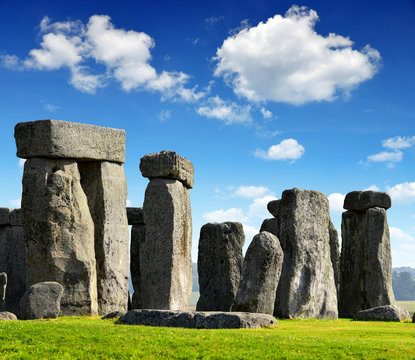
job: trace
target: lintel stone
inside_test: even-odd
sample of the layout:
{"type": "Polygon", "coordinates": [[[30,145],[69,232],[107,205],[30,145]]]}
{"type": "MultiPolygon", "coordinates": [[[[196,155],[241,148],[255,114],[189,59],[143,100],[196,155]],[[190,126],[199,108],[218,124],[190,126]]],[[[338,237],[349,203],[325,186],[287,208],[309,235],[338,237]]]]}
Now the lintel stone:
{"type": "Polygon", "coordinates": [[[78,123],[48,119],[29,122],[18,123],[15,127],[15,136],[17,148],[17,156],[21,158],[31,158],[35,157],[52,158],[64,158],[75,159],[78,161],[87,161],[94,160],[111,161],[121,163],[125,163],[125,131],[123,130],[78,123]]]}
{"type": "Polygon", "coordinates": [[[1,207],[0,208],[0,225],[10,225],[11,219],[11,213],[12,209],[11,208],[1,207]]]}

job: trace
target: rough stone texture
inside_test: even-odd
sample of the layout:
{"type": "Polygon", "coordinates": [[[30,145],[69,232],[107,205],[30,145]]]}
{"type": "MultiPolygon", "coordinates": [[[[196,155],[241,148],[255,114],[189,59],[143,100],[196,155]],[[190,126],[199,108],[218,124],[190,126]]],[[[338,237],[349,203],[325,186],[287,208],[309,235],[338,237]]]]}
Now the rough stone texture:
{"type": "Polygon", "coordinates": [[[19,316],[20,312],[20,299],[26,291],[26,249],[23,230],[23,226],[0,226],[0,272],[4,272],[7,273],[8,281],[5,303],[5,309],[19,316]]]}
{"type": "Polygon", "coordinates": [[[220,312],[197,312],[150,310],[132,310],[119,319],[119,323],[130,325],[145,325],[150,326],[173,327],[208,329],[234,329],[249,328],[253,329],[265,326],[273,325],[277,325],[277,321],[272,315],[266,314],[258,314],[239,312],[232,312],[228,313],[220,312]]]}
{"type": "Polygon", "coordinates": [[[132,298],[132,309],[138,309],[142,308],[140,301],[141,282],[140,279],[140,246],[144,243],[146,230],[145,225],[141,224],[142,225],[133,225],[131,231],[130,256],[130,267],[131,279],[134,290],[132,298]]]}
{"type": "Polygon", "coordinates": [[[389,195],[385,192],[365,191],[354,191],[347,194],[344,201],[344,209],[348,210],[361,211],[365,211],[371,208],[380,207],[378,208],[389,209],[391,206],[391,199],[389,195]]]}
{"type": "Polygon", "coordinates": [[[338,233],[330,219],[329,224],[330,247],[330,256],[333,268],[334,273],[334,277],[337,294],[337,298],[339,296],[340,278],[340,261],[339,240],[338,233]]]}
{"type": "Polygon", "coordinates": [[[11,220],[10,222],[12,226],[21,226],[23,225],[22,221],[21,210],[19,207],[18,209],[14,209],[12,210],[10,218],[11,220]]]}
{"type": "Polygon", "coordinates": [[[10,225],[11,221],[11,213],[12,209],[11,208],[1,207],[0,208],[0,225],[10,225]]]}
{"type": "Polygon", "coordinates": [[[27,252],[27,287],[40,282],[49,281],[55,281],[64,286],[64,292],[61,303],[61,310],[64,315],[97,314],[97,295],[96,268],[94,244],[94,226],[87,202],[86,196],[81,186],[79,169],[76,161],[70,160],[32,158],[25,162],[23,179],[22,212],[27,252]]]}
{"type": "Polygon", "coordinates": [[[191,253],[192,224],[189,191],[180,181],[172,179],[152,179],[147,186],[143,208],[146,231],[145,236],[145,241],[140,247],[140,303],[143,308],[178,310],[187,310],[193,282],[191,253]]]}
{"type": "Polygon", "coordinates": [[[17,156],[23,158],[33,158],[35,157],[77,159],[79,161],[99,160],[125,163],[125,131],[121,130],[85,124],[53,120],[38,120],[38,121],[19,123],[15,126],[15,137],[17,148],[17,156]]]}
{"type": "Polygon", "coordinates": [[[5,320],[11,321],[15,321],[17,320],[17,316],[14,314],[10,312],[0,312],[0,321],[5,320]]]}
{"type": "Polygon", "coordinates": [[[194,169],[192,163],[184,157],[179,156],[176,152],[166,151],[165,150],[157,153],[148,154],[141,158],[140,163],[140,169],[142,176],[150,179],[157,178],[166,178],[179,180],[188,188],[193,188],[194,180],[194,169]]]}
{"type": "Polygon", "coordinates": [[[89,208],[94,223],[95,251],[97,279],[98,309],[98,314],[107,314],[114,311],[126,312],[128,307],[128,300],[125,295],[128,290],[129,262],[129,234],[126,208],[127,184],[122,163],[104,162],[85,162],[79,164],[82,187],[86,194],[89,208]]]}
{"type": "Polygon", "coordinates": [[[262,224],[260,230],[260,232],[265,232],[263,231],[269,232],[274,235],[278,238],[279,224],[278,218],[268,218],[270,219],[265,219],[262,224]]]}
{"type": "Polygon", "coordinates": [[[102,317],[101,319],[105,320],[106,319],[110,319],[119,318],[125,315],[125,313],[117,311],[113,311],[115,312],[112,312],[102,317]]]}
{"type": "Polygon", "coordinates": [[[232,311],[239,311],[257,313],[273,314],[276,291],[281,273],[284,255],[281,247],[278,238],[269,232],[261,232],[254,237],[247,250],[243,265],[238,291],[232,311]]]}
{"type": "Polygon", "coordinates": [[[342,216],[342,235],[341,274],[339,304],[339,312],[341,317],[354,317],[359,311],[385,305],[395,305],[395,301],[392,286],[392,263],[390,243],[390,237],[386,214],[386,210],[382,208],[373,208],[364,212],[350,211],[344,212],[342,216]]]}
{"type": "Polygon", "coordinates": [[[62,285],[55,282],[43,282],[31,286],[21,299],[20,304],[21,319],[26,320],[57,318],[60,313],[60,304],[64,289],[62,285]]]}
{"type": "Polygon", "coordinates": [[[415,323],[415,311],[412,318],[412,322],[415,323]]]}
{"type": "Polygon", "coordinates": [[[0,274],[0,311],[2,311],[5,307],[5,299],[7,284],[7,274],[3,272],[1,273],[0,274]]]}
{"type": "Polygon", "coordinates": [[[308,190],[292,189],[283,192],[279,211],[279,238],[284,254],[284,259],[282,271],[277,291],[274,314],[278,317],[285,318],[337,318],[338,314],[337,305],[337,296],[334,277],[334,272],[331,260],[329,225],[330,220],[328,199],[323,193],[308,190]]]}
{"type": "Polygon", "coordinates": [[[141,207],[127,207],[127,211],[128,225],[133,225],[144,224],[144,217],[143,208],[141,207]]]}
{"type": "Polygon", "coordinates": [[[354,320],[365,321],[373,321],[400,322],[409,319],[409,314],[407,310],[401,307],[392,305],[384,305],[386,306],[381,306],[359,311],[354,317],[354,320]]]}
{"type": "Polygon", "coordinates": [[[245,237],[242,224],[237,222],[225,222],[223,223],[209,223],[202,226],[200,233],[200,238],[198,248],[198,270],[200,290],[200,297],[197,304],[197,311],[230,311],[237,294],[241,273],[243,261],[243,256],[242,249],[245,241],[245,237]]]}
{"type": "Polygon", "coordinates": [[[278,213],[281,200],[272,200],[267,204],[267,208],[270,213],[276,218],[278,218],[278,213]]]}

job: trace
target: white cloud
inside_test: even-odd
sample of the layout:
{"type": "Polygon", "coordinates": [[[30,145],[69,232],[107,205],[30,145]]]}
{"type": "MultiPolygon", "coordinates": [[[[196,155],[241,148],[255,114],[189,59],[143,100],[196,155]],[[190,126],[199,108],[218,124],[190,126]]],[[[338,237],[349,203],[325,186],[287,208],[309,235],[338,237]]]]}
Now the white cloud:
{"type": "Polygon", "coordinates": [[[343,207],[345,195],[344,195],[340,193],[333,193],[328,196],[328,197],[330,208],[331,211],[336,212],[342,212],[344,211],[343,207]]]}
{"type": "Polygon", "coordinates": [[[390,227],[389,229],[390,231],[391,241],[393,241],[398,249],[401,250],[415,251],[415,238],[411,235],[405,232],[398,228],[394,227],[390,227]]]}
{"type": "Polygon", "coordinates": [[[267,205],[270,201],[278,199],[276,197],[271,195],[266,196],[254,199],[254,202],[249,206],[249,210],[248,215],[251,217],[255,217],[263,219],[271,217],[270,216],[270,214],[267,209],[267,205]]]}
{"type": "Polygon", "coordinates": [[[86,25],[79,21],[72,21],[51,23],[50,19],[46,16],[41,20],[40,27],[42,38],[40,48],[30,50],[28,57],[22,61],[13,55],[5,55],[1,57],[2,65],[10,69],[21,69],[54,70],[64,68],[69,68],[71,75],[69,83],[79,90],[84,92],[94,94],[98,88],[106,86],[109,80],[113,79],[119,82],[123,90],[128,91],[136,89],[161,92],[163,99],[170,99],[174,101],[194,102],[205,96],[205,92],[197,90],[197,86],[188,89],[185,85],[189,79],[188,75],[181,72],[171,72],[163,71],[159,73],[150,65],[151,55],[150,50],[155,47],[155,42],[148,34],[131,30],[117,29],[113,25],[109,16],[103,15],[92,15],[86,25]],[[99,74],[93,74],[87,64],[88,59],[104,66],[104,72],[99,74]]]}
{"type": "Polygon", "coordinates": [[[268,110],[263,107],[261,107],[260,110],[261,114],[263,115],[264,119],[268,120],[272,118],[273,115],[271,111],[268,110]]]}
{"type": "Polygon", "coordinates": [[[280,143],[276,145],[272,145],[267,151],[260,149],[256,150],[255,156],[261,158],[268,160],[290,160],[294,161],[302,157],[306,149],[301,145],[294,139],[283,139],[280,143]]]}
{"type": "Polygon", "coordinates": [[[171,118],[171,111],[169,110],[162,110],[159,114],[158,116],[160,121],[163,122],[171,118]]]}
{"type": "Polygon", "coordinates": [[[18,161],[18,166],[20,169],[24,168],[24,165],[26,161],[26,159],[21,159],[21,157],[18,161]]]}
{"type": "Polygon", "coordinates": [[[214,96],[209,98],[202,106],[198,107],[197,112],[200,115],[205,116],[209,118],[215,118],[225,122],[225,124],[229,125],[235,123],[250,123],[252,120],[251,113],[251,108],[249,105],[243,106],[238,105],[234,102],[229,101],[225,101],[218,96],[214,96]]]}
{"type": "Polygon", "coordinates": [[[368,156],[367,159],[370,162],[398,162],[402,161],[403,157],[403,153],[399,150],[397,150],[393,152],[382,152],[368,156]]]}
{"type": "Polygon", "coordinates": [[[13,199],[9,201],[10,205],[14,207],[15,208],[20,208],[21,206],[21,200],[20,198],[18,199],[13,199]]]}
{"type": "Polygon", "coordinates": [[[375,191],[377,192],[381,191],[379,187],[374,184],[375,185],[372,185],[364,189],[364,191],[375,191]]]}
{"type": "Polygon", "coordinates": [[[44,107],[44,108],[46,111],[55,112],[58,110],[59,110],[60,107],[52,104],[46,104],[44,107]]]}
{"type": "Polygon", "coordinates": [[[268,187],[260,186],[239,186],[234,193],[234,197],[235,196],[246,198],[257,198],[269,193],[270,191],[268,187]]]}
{"type": "Polygon", "coordinates": [[[213,222],[219,222],[234,221],[243,222],[248,221],[248,219],[240,208],[232,208],[225,210],[221,209],[210,212],[204,213],[203,217],[206,221],[213,222]]]}
{"type": "Polygon", "coordinates": [[[213,16],[205,19],[205,24],[211,26],[212,26],[221,21],[224,20],[224,16],[219,16],[215,17],[213,16]]]}
{"type": "Polygon", "coordinates": [[[243,222],[243,226],[245,237],[246,239],[245,244],[249,243],[252,239],[253,237],[259,233],[259,229],[258,229],[253,226],[248,225],[244,223],[243,222]]]}
{"type": "Polygon", "coordinates": [[[392,201],[392,204],[409,204],[415,202],[415,182],[406,182],[404,183],[398,184],[392,187],[388,186],[387,191],[391,197],[392,201]]]}
{"type": "Polygon", "coordinates": [[[412,146],[414,144],[415,140],[415,136],[411,137],[405,137],[397,136],[395,137],[386,139],[382,141],[382,146],[391,149],[396,150],[408,148],[412,146]]]}
{"type": "Polygon", "coordinates": [[[258,102],[267,100],[290,103],[297,105],[312,101],[333,101],[340,92],[348,96],[349,92],[362,82],[372,78],[378,70],[379,52],[367,45],[360,51],[352,49],[353,42],[349,38],[331,33],[327,36],[322,36],[315,32],[314,27],[318,19],[317,13],[313,10],[293,5],[284,16],[278,15],[268,19],[265,23],[261,22],[255,27],[245,28],[227,38],[218,50],[215,58],[217,65],[214,74],[218,77],[222,77],[233,89],[235,93],[252,101],[258,102]]]}

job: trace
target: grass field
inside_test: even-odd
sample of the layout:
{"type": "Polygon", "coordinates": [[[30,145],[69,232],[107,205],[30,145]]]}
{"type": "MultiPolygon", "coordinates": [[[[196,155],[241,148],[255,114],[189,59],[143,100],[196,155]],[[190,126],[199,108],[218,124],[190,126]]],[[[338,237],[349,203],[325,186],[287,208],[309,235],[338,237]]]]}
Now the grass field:
{"type": "Polygon", "coordinates": [[[412,316],[415,311],[415,301],[397,301],[398,304],[403,307],[406,308],[412,316]]]}
{"type": "Polygon", "coordinates": [[[274,328],[251,330],[204,330],[117,325],[111,320],[85,318],[60,318],[56,320],[0,322],[0,359],[82,359],[86,358],[111,359],[165,358],[178,359],[261,359],[265,358],[276,359],[415,359],[415,323],[391,323],[357,322],[349,320],[326,321],[322,320],[283,320],[274,328]]]}

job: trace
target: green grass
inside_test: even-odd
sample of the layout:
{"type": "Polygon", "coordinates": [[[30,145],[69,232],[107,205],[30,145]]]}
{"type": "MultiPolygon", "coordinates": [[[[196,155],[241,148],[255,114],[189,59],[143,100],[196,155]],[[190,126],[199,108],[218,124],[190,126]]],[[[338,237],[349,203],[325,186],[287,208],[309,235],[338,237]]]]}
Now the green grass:
{"type": "Polygon", "coordinates": [[[415,311],[415,301],[397,301],[397,303],[401,306],[402,306],[408,310],[408,311],[411,315],[412,316],[415,311]]]}
{"type": "Polygon", "coordinates": [[[168,358],[175,359],[346,359],[415,359],[415,323],[392,323],[358,322],[347,320],[326,321],[320,320],[281,320],[275,328],[251,330],[204,330],[117,325],[111,320],[85,318],[61,318],[57,320],[0,322],[0,359],[83,359],[87,358],[108,359],[168,358]]]}

